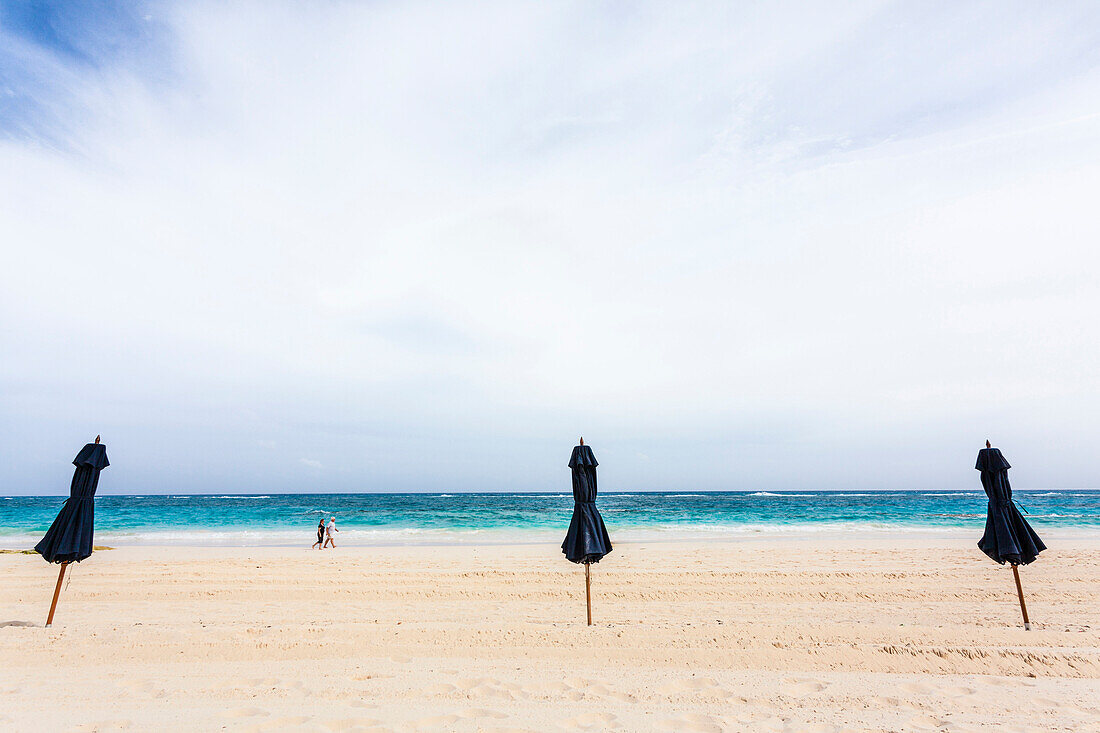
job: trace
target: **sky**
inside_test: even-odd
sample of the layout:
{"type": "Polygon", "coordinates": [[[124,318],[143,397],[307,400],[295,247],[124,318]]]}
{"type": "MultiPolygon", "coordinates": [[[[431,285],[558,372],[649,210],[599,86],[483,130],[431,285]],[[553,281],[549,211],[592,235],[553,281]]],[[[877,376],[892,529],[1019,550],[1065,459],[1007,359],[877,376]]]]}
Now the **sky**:
{"type": "Polygon", "coordinates": [[[595,449],[605,490],[673,490],[978,488],[974,456],[987,437],[1007,455],[1017,487],[1100,487],[1100,251],[1100,5],[1068,2],[820,3],[415,2],[11,2],[0,8],[0,494],[65,494],[77,449],[101,433],[111,459],[101,493],[565,490],[570,449],[581,435],[595,449]]]}

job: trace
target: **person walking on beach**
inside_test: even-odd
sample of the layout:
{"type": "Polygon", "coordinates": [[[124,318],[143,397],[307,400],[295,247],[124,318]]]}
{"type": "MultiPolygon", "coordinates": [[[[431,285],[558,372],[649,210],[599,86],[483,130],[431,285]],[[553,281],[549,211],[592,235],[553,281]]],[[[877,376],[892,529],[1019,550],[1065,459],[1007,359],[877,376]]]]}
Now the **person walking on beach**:
{"type": "Polygon", "coordinates": [[[325,520],[322,515],[317,528],[317,541],[313,544],[311,548],[323,549],[323,542],[325,538],[325,520]]]}
{"type": "Polygon", "coordinates": [[[326,538],[322,548],[327,547],[331,545],[334,549],[336,547],[334,541],[334,533],[340,531],[336,528],[335,521],[335,517],[331,517],[329,522],[325,529],[326,538]]]}

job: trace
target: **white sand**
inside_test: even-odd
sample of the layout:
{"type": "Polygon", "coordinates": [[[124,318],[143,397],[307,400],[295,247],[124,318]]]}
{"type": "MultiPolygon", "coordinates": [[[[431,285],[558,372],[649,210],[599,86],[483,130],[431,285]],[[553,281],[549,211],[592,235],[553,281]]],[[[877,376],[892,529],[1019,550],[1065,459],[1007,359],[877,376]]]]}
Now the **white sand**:
{"type": "Polygon", "coordinates": [[[100,552],[75,568],[51,629],[42,628],[57,570],[34,556],[0,554],[0,729],[7,730],[528,730],[1047,730],[1100,731],[1100,542],[1063,540],[1022,573],[1034,630],[1023,631],[1010,570],[985,559],[970,541],[908,541],[900,548],[874,541],[780,542],[622,545],[594,570],[595,627],[585,627],[583,569],[567,563],[553,546],[300,549],[131,548],[100,552]]]}

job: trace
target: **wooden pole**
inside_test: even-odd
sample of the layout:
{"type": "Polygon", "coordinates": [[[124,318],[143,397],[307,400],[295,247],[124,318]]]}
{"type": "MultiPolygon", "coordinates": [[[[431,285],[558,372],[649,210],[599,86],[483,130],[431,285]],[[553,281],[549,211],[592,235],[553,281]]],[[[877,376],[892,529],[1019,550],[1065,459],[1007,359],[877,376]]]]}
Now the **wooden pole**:
{"type": "Polygon", "coordinates": [[[63,562],[61,565],[55,589],[46,624],[47,628],[52,626],[54,615],[67,565],[67,562],[63,562]]]}
{"type": "Polygon", "coordinates": [[[1023,618],[1025,630],[1030,630],[1030,625],[1026,607],[1017,565],[1013,564],[1012,567],[1013,572],[1023,618]]]}
{"type": "Polygon", "coordinates": [[[590,563],[585,563],[586,596],[587,612],[587,625],[592,626],[591,588],[590,573],[590,563]]]}

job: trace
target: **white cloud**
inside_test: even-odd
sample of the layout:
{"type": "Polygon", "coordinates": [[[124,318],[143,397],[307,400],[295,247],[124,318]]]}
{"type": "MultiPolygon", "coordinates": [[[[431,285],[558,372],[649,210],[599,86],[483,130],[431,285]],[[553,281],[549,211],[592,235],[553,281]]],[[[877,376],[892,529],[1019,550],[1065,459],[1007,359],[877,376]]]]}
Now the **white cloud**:
{"type": "Polygon", "coordinates": [[[5,428],[36,447],[5,456],[14,483],[41,482],[40,463],[92,431],[123,445],[130,461],[113,463],[118,487],[158,487],[159,469],[183,443],[197,452],[188,478],[196,484],[295,489],[305,478],[281,463],[287,444],[323,460],[337,489],[549,488],[561,483],[571,441],[583,433],[596,447],[609,485],[624,488],[939,486],[973,482],[969,456],[988,434],[1007,451],[1023,485],[1095,484],[1095,469],[1075,453],[1100,438],[1096,312],[1097,223],[1090,198],[1100,182],[1100,78],[1085,7],[999,9],[991,26],[968,8],[927,12],[870,3],[827,9],[652,6],[628,11],[595,6],[485,4],[324,6],[186,4],[165,21],[175,34],[172,85],[146,83],[139,69],[82,76],[66,137],[76,154],[11,142],[0,147],[0,220],[8,265],[0,271],[5,428]]]}

